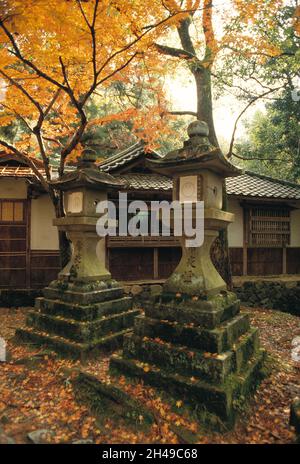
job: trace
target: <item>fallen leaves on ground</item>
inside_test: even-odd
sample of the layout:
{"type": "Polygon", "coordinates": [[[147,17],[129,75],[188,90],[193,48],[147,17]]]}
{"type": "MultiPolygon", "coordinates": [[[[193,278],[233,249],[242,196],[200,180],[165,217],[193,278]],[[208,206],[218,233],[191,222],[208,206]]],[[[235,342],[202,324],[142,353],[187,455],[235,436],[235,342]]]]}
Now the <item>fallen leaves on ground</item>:
{"type": "Polygon", "coordinates": [[[234,430],[224,434],[204,432],[198,424],[190,420],[180,399],[173,407],[162,399],[156,390],[141,383],[130,383],[123,376],[119,380],[119,386],[132,395],[150,409],[155,418],[155,424],[148,430],[137,427],[132,430],[120,422],[116,424],[107,419],[100,423],[91,415],[86,407],[78,404],[75,400],[71,384],[71,377],[77,374],[79,369],[83,369],[104,381],[112,382],[108,372],[109,357],[104,355],[82,366],[78,362],[60,359],[51,352],[47,353],[42,349],[31,350],[27,345],[15,345],[10,339],[14,334],[16,328],[24,325],[27,309],[0,309],[0,335],[8,341],[8,348],[12,358],[10,362],[0,364],[0,428],[18,443],[28,443],[27,433],[40,429],[46,429],[53,432],[52,443],[69,443],[76,440],[89,439],[96,443],[184,443],[192,437],[199,443],[290,443],[294,437],[293,431],[289,425],[289,411],[291,400],[300,392],[300,365],[291,359],[291,342],[300,332],[299,317],[275,311],[243,308],[249,314],[252,324],[260,329],[261,344],[272,356],[274,367],[270,376],[265,379],[250,402],[248,409],[244,410],[234,430]],[[22,360],[36,357],[36,362],[28,364],[22,360]]]}

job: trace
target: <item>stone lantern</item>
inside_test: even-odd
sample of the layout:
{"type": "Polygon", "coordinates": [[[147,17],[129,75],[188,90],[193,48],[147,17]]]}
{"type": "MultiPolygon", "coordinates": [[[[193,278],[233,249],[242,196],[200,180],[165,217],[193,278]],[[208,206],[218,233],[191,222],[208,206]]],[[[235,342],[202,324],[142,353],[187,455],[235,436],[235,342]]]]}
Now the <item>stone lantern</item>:
{"type": "MultiPolygon", "coordinates": [[[[226,290],[226,284],[212,263],[210,253],[211,246],[218,235],[220,230],[225,228],[235,219],[233,214],[222,210],[224,178],[239,175],[241,171],[225,159],[220,150],[211,146],[208,139],[208,127],[205,122],[195,121],[188,128],[189,140],[185,142],[183,148],[170,152],[161,160],[152,160],[149,164],[152,170],[173,178],[173,199],[182,204],[188,203],[193,205],[197,202],[204,201],[204,242],[202,247],[186,247],[186,236],[181,236],[182,254],[182,259],[174,272],[164,285],[164,291],[202,297],[217,294],[222,290],[226,290]]],[[[196,215],[196,209],[192,207],[192,215],[196,215]]]]}
{"type": "Polygon", "coordinates": [[[132,309],[132,299],[124,295],[123,288],[111,276],[105,265],[105,239],[98,236],[96,230],[96,223],[100,216],[96,211],[97,202],[107,200],[108,191],[125,187],[113,177],[99,170],[95,164],[96,154],[90,150],[85,150],[75,169],[51,183],[56,189],[64,192],[65,217],[55,219],[54,223],[60,231],[65,231],[71,244],[71,257],[69,262],[59,274],[58,279],[52,282],[43,292],[44,297],[36,299],[36,309],[29,314],[26,328],[17,330],[17,335],[24,340],[48,345],[63,354],[82,359],[95,355],[99,349],[118,346],[123,341],[123,335],[129,331],[133,324],[134,318],[140,312],[132,309]]]}
{"type": "Polygon", "coordinates": [[[112,369],[127,374],[138,377],[144,381],[165,390],[169,396],[179,399],[188,404],[196,411],[200,420],[215,425],[223,423],[227,426],[233,426],[237,408],[260,381],[264,353],[259,347],[258,330],[250,328],[248,314],[240,314],[240,303],[234,293],[227,291],[225,283],[215,268],[210,257],[210,247],[221,229],[227,227],[234,219],[234,215],[222,210],[223,186],[225,177],[238,175],[241,171],[226,160],[221,151],[210,144],[208,138],[208,128],[205,122],[195,121],[188,128],[189,138],[181,149],[173,151],[160,160],[150,160],[148,166],[154,171],[173,178],[173,199],[183,203],[192,203],[192,217],[196,211],[194,207],[197,201],[204,201],[204,243],[199,247],[186,247],[186,236],[181,237],[182,259],[173,273],[164,284],[162,293],[144,306],[145,316],[138,316],[135,320],[134,333],[124,337],[123,357],[113,356],[111,360],[112,369]]]}
{"type": "Polygon", "coordinates": [[[65,175],[58,180],[51,183],[57,189],[63,191],[64,196],[65,216],[54,220],[54,225],[56,225],[60,231],[65,231],[72,245],[72,251],[71,260],[59,274],[59,279],[70,279],[73,281],[87,282],[98,281],[110,281],[111,275],[105,266],[105,239],[96,235],[96,223],[100,216],[96,212],[96,207],[98,202],[107,200],[107,196],[108,190],[117,190],[125,186],[112,176],[97,169],[94,163],[96,159],[95,154],[92,150],[85,150],[82,157],[77,164],[77,169],[65,175]]]}

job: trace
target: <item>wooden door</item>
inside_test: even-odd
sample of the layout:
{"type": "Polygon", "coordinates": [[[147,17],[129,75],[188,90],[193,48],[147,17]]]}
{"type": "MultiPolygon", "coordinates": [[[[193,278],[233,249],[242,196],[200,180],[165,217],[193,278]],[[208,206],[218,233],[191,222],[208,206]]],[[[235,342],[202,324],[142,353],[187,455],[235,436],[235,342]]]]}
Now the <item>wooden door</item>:
{"type": "Polygon", "coordinates": [[[28,204],[27,200],[1,199],[0,202],[0,287],[5,288],[26,288],[29,284],[28,267],[28,204]]]}

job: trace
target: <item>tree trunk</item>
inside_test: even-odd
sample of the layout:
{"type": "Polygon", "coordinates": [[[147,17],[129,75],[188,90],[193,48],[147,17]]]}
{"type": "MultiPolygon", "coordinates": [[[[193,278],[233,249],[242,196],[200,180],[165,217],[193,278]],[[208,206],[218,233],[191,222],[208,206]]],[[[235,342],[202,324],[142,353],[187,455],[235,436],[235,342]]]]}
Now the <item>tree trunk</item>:
{"type": "MultiPolygon", "coordinates": [[[[70,259],[71,255],[71,248],[70,243],[65,232],[64,231],[60,231],[58,232],[59,240],[60,258],[61,264],[62,269],[66,266],[70,259]]],[[[58,197],[55,197],[54,203],[56,218],[64,217],[63,196],[62,192],[59,192],[59,193],[58,197]]]]}
{"type": "MultiPolygon", "coordinates": [[[[212,95],[211,72],[209,68],[199,68],[193,71],[193,74],[196,82],[197,94],[197,117],[199,120],[203,120],[209,125],[209,140],[215,147],[219,147],[219,145],[215,131],[213,116],[212,99],[212,95]]],[[[212,259],[215,266],[231,291],[232,287],[232,279],[231,268],[228,244],[228,233],[226,229],[220,231],[219,236],[215,241],[212,247],[211,254],[212,259]]],[[[227,201],[226,186],[224,181],[223,188],[223,210],[227,211],[227,201]]]]}
{"type": "Polygon", "coordinates": [[[202,67],[192,71],[195,79],[196,84],[197,96],[197,118],[204,121],[208,124],[209,130],[209,140],[215,147],[219,147],[218,140],[215,131],[213,116],[212,99],[212,95],[211,72],[209,68],[202,68],[202,67]]]}

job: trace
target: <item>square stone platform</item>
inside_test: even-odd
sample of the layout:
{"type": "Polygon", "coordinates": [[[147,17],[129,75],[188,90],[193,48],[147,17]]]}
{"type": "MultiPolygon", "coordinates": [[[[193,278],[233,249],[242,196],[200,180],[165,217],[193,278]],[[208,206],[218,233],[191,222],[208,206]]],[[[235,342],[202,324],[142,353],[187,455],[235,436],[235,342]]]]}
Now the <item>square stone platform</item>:
{"type": "Polygon", "coordinates": [[[208,424],[233,426],[237,412],[243,404],[247,396],[254,390],[261,380],[264,355],[264,351],[260,349],[257,329],[250,328],[248,315],[240,313],[240,304],[234,293],[224,291],[217,295],[206,300],[165,294],[155,298],[153,302],[145,305],[145,316],[135,317],[134,333],[124,336],[123,355],[111,357],[110,370],[115,374],[121,373],[128,376],[142,379],[146,383],[156,387],[192,406],[199,420],[208,424]]]}
{"type": "Polygon", "coordinates": [[[43,297],[36,299],[35,309],[29,312],[26,322],[28,327],[16,330],[16,338],[25,342],[42,345],[46,345],[65,356],[83,360],[87,358],[96,356],[101,349],[114,349],[122,345],[123,338],[132,328],[135,316],[139,315],[140,311],[132,308],[132,299],[124,295],[123,288],[114,280],[86,283],[74,282],[74,283],[63,280],[56,280],[43,290],[43,297]]]}

